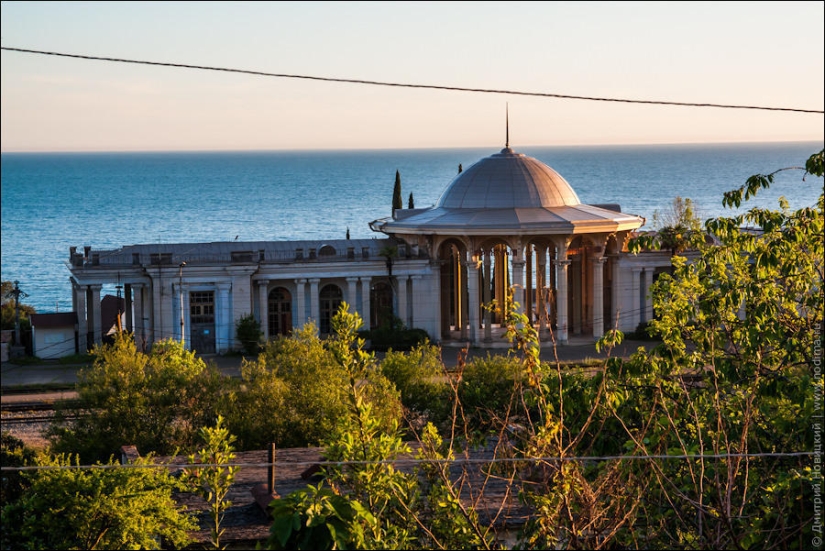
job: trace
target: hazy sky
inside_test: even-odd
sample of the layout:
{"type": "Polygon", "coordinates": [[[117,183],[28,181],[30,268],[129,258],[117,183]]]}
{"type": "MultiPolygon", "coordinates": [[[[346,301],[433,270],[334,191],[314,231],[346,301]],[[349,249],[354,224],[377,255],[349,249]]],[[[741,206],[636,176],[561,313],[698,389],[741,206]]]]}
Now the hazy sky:
{"type": "MultiPolygon", "coordinates": [[[[745,105],[823,110],[824,63],[823,2],[82,2],[3,2],[1,46],[75,54],[321,77],[627,99],[745,105]]],[[[2,55],[2,151],[361,149],[368,148],[500,147],[505,141],[505,106],[509,103],[511,146],[823,140],[823,114],[663,106],[364,85],[64,58],[3,50],[2,55]]]]}

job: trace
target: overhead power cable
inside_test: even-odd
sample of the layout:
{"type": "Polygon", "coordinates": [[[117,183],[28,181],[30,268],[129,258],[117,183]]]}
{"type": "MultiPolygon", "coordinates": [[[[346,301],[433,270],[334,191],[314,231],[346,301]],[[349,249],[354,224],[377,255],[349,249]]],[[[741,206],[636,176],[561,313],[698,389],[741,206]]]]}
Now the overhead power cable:
{"type": "Polygon", "coordinates": [[[517,457],[465,458],[439,459],[420,458],[375,460],[308,461],[270,462],[245,463],[241,462],[217,463],[132,463],[122,464],[116,463],[88,465],[46,465],[6,466],[0,467],[1,472],[22,471],[70,470],[108,470],[124,468],[143,469],[167,468],[174,469],[199,468],[224,468],[228,467],[249,468],[280,467],[330,467],[384,465],[391,465],[396,467],[439,464],[448,465],[486,465],[514,463],[608,462],[613,461],[662,461],[689,460],[693,461],[768,458],[797,458],[814,456],[818,452],[810,451],[792,452],[728,453],[708,454],[678,454],[583,456],[517,457]]]}
{"type": "Polygon", "coordinates": [[[368,85],[394,87],[482,93],[502,94],[577,100],[675,106],[758,110],[821,114],[825,114],[824,110],[815,110],[791,108],[724,104],[683,102],[583,96],[563,94],[497,89],[474,88],[438,85],[389,82],[359,79],[350,79],[279,73],[272,73],[240,69],[140,60],[63,53],[8,47],[0,47],[2,50],[25,53],[101,61],[159,66],[236,73],[260,76],[368,85]]]}

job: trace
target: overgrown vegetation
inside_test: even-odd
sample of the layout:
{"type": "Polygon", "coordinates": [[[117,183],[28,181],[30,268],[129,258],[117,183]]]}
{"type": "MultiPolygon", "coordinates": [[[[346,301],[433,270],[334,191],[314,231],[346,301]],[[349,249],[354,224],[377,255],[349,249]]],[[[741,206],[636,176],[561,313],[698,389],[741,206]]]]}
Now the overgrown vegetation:
{"type": "Polygon", "coordinates": [[[257,355],[261,346],[261,341],[263,334],[260,323],[256,320],[253,314],[248,314],[240,318],[236,324],[236,336],[246,354],[251,355],[257,355]]]}
{"type": "Polygon", "coordinates": [[[42,469],[24,472],[25,486],[20,497],[4,506],[2,512],[2,548],[7,549],[144,549],[181,548],[192,541],[189,533],[196,528],[194,521],[173,499],[173,492],[181,488],[180,482],[174,478],[164,466],[152,467],[153,456],[138,459],[135,467],[122,467],[111,460],[94,468],[82,468],[78,456],[60,454],[55,456],[41,455],[36,462],[42,469]]]}
{"type": "Polygon", "coordinates": [[[400,351],[409,351],[418,346],[425,344],[429,342],[429,335],[425,330],[418,328],[407,328],[404,324],[401,319],[393,315],[388,322],[372,330],[359,330],[358,335],[361,338],[369,341],[369,349],[382,352],[391,350],[400,351]]]}

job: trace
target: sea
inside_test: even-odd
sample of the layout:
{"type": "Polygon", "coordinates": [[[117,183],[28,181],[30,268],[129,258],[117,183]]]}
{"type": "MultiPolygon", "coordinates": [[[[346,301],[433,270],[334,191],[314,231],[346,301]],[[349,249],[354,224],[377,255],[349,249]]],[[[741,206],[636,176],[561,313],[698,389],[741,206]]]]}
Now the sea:
{"type": "MultiPolygon", "coordinates": [[[[405,209],[411,197],[415,208],[433,206],[461,168],[500,151],[501,147],[436,149],[309,151],[73,153],[3,153],[1,159],[2,238],[0,275],[3,281],[18,281],[25,302],[41,313],[71,311],[70,273],[66,265],[70,246],[113,249],[127,245],[156,243],[332,239],[385,237],[370,230],[370,221],[390,216],[396,172],[400,175],[405,209]]],[[[823,189],[823,178],[803,177],[806,158],[824,148],[818,141],[776,143],[604,146],[511,147],[549,165],[569,182],[583,203],[619,203],[623,212],[641,215],[650,223],[655,212],[667,212],[676,197],[691,198],[702,218],[740,214],[747,207],[778,208],[780,195],[785,197],[792,209],[815,205],[823,189]],[[804,167],[777,173],[775,183],[738,210],[722,208],[723,192],[740,187],[752,174],[765,174],[787,167],[804,167]]]]}

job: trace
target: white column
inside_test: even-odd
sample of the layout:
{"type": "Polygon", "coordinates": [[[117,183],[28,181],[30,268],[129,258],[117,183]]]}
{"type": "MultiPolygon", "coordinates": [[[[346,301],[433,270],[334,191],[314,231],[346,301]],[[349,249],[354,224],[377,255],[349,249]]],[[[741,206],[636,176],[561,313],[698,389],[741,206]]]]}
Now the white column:
{"type": "Polygon", "coordinates": [[[565,259],[563,260],[556,260],[557,275],[558,279],[557,298],[557,339],[560,344],[566,344],[568,340],[568,269],[571,263],[570,260],[565,259]]]}
{"type": "Polygon", "coordinates": [[[645,322],[652,320],[653,316],[653,302],[651,293],[651,289],[653,281],[653,268],[646,268],[644,272],[645,274],[645,322]]]}
{"type": "Polygon", "coordinates": [[[632,270],[631,295],[631,324],[632,326],[631,331],[635,331],[640,322],[640,274],[643,268],[635,267],[632,270]]]}
{"type": "Polygon", "coordinates": [[[517,312],[521,314],[525,313],[525,308],[526,290],[524,282],[524,273],[525,261],[521,260],[516,257],[514,257],[512,261],[513,279],[512,284],[513,282],[514,291],[513,300],[519,304],[517,312]]]}
{"type": "Polygon", "coordinates": [[[398,276],[396,277],[398,289],[398,318],[401,320],[405,327],[408,327],[408,314],[407,307],[408,303],[407,290],[407,276],[398,276]]]}
{"type": "Polygon", "coordinates": [[[306,294],[305,296],[306,279],[301,278],[295,280],[296,286],[296,321],[295,326],[298,328],[302,328],[306,323],[306,294]]]}
{"type": "Polygon", "coordinates": [[[87,290],[86,286],[80,285],[74,285],[73,301],[75,310],[78,318],[78,334],[79,348],[81,353],[87,352],[91,346],[88,337],[89,328],[87,318],[87,311],[86,304],[87,290]]]}
{"type": "Polygon", "coordinates": [[[592,318],[593,338],[600,338],[604,333],[603,302],[603,266],[606,258],[602,257],[593,258],[593,291],[592,295],[593,305],[592,312],[593,320],[592,318]]]}
{"type": "Polygon", "coordinates": [[[368,330],[370,329],[371,321],[371,277],[360,277],[361,285],[362,300],[361,303],[361,311],[360,311],[363,322],[363,329],[368,330]]]}
{"type": "Polygon", "coordinates": [[[102,345],[102,339],[101,300],[100,296],[102,285],[98,284],[88,286],[90,293],[90,300],[88,301],[89,307],[89,312],[92,316],[92,321],[93,341],[95,345],[102,345]]]}
{"type": "Polygon", "coordinates": [[[347,294],[346,300],[348,304],[350,313],[353,313],[357,311],[357,287],[358,277],[347,277],[346,280],[348,285],[347,294]]]}
{"type": "MultiPolygon", "coordinates": [[[[421,275],[412,275],[409,279],[409,289],[410,299],[408,302],[408,311],[409,327],[411,328],[416,327],[417,323],[416,317],[417,313],[415,307],[417,303],[416,298],[416,290],[419,285],[415,282],[421,279],[421,275]]],[[[422,303],[418,303],[420,307],[422,303]]]]}
{"type": "Polygon", "coordinates": [[[216,351],[219,353],[234,349],[235,345],[234,325],[231,318],[230,311],[230,290],[231,284],[227,283],[217,283],[218,294],[218,298],[216,307],[218,311],[216,330],[216,351]]]}
{"type": "Polygon", "coordinates": [[[478,263],[472,260],[466,263],[467,271],[468,303],[468,315],[469,333],[468,337],[471,344],[474,345],[478,344],[479,311],[480,305],[478,283],[478,263]]]}
{"type": "Polygon", "coordinates": [[[268,288],[269,280],[259,281],[259,319],[260,327],[264,341],[269,340],[268,313],[268,288]]]}
{"type": "Polygon", "coordinates": [[[489,308],[492,300],[491,293],[491,260],[492,250],[483,251],[483,280],[482,301],[485,306],[483,312],[484,334],[484,342],[492,342],[492,313],[489,308]]]}
{"type": "Polygon", "coordinates": [[[163,318],[163,302],[166,292],[163,288],[163,283],[162,276],[159,272],[157,279],[153,279],[151,291],[152,297],[152,302],[151,339],[152,343],[166,339],[170,336],[166,332],[166,324],[163,318]]]}
{"type": "Polygon", "coordinates": [[[319,296],[319,288],[320,278],[313,278],[308,280],[310,284],[310,317],[317,325],[320,330],[320,319],[319,296]]]}
{"type": "Polygon", "coordinates": [[[537,275],[536,279],[537,313],[539,320],[538,327],[540,336],[547,331],[547,317],[546,294],[547,281],[546,276],[546,263],[547,251],[546,247],[536,248],[537,256],[537,275]]]}

